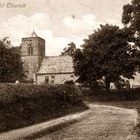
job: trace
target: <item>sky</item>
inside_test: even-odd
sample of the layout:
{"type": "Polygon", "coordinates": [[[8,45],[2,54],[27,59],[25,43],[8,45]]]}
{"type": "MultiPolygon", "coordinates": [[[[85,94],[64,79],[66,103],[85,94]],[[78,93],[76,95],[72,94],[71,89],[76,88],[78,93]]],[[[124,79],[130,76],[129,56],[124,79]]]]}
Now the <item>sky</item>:
{"type": "Polygon", "coordinates": [[[49,56],[60,55],[64,48],[67,47],[70,42],[74,42],[76,45],[78,47],[83,44],[83,40],[89,36],[87,35],[93,34],[94,30],[98,29],[100,24],[104,24],[108,23],[113,25],[117,25],[123,27],[121,23],[121,18],[123,10],[123,5],[131,3],[131,0],[39,0],[0,0],[0,38],[6,37],[8,36],[13,46],[20,46],[22,37],[30,37],[33,31],[34,30],[38,36],[43,38],[46,42],[46,55],[49,56]],[[22,5],[22,7],[16,7],[16,5],[22,5]]]}

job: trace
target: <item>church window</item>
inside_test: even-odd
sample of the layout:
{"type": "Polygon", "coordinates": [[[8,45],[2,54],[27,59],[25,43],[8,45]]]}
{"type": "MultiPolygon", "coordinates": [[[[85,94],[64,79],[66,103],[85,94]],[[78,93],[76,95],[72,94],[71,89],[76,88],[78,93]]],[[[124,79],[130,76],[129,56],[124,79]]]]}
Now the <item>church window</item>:
{"type": "Polygon", "coordinates": [[[74,75],[71,75],[71,80],[74,80],[74,75]]]}
{"type": "Polygon", "coordinates": [[[45,83],[49,83],[49,76],[45,76],[45,83]]]}
{"type": "Polygon", "coordinates": [[[29,44],[27,50],[28,54],[31,55],[33,54],[33,48],[31,44],[29,44]]]}
{"type": "Polygon", "coordinates": [[[72,79],[74,76],[75,75],[71,75],[72,79]]]}
{"type": "Polygon", "coordinates": [[[52,74],[51,78],[55,78],[54,74],[53,76],[52,74]]]}
{"type": "Polygon", "coordinates": [[[53,75],[51,75],[51,79],[50,83],[53,84],[54,84],[55,76],[53,75]]]}

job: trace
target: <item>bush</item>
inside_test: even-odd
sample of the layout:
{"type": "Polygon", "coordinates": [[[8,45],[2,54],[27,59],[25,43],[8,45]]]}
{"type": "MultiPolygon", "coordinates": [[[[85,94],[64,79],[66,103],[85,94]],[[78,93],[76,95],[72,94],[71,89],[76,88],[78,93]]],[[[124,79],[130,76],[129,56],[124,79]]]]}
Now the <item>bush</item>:
{"type": "Polygon", "coordinates": [[[0,131],[4,131],[23,126],[40,122],[46,120],[50,119],[53,117],[57,117],[63,115],[68,112],[66,110],[72,106],[75,106],[80,103],[82,103],[81,96],[82,98],[82,94],[81,92],[78,88],[74,86],[64,85],[45,85],[25,84],[0,84],[0,131]]]}
{"type": "MultiPolygon", "coordinates": [[[[4,104],[13,103],[19,100],[22,102],[23,99],[29,99],[34,98],[39,99],[37,98],[43,97],[48,98],[57,99],[61,98],[61,101],[65,102],[64,101],[65,98],[69,98],[69,99],[73,97],[75,98],[76,96],[76,101],[77,101],[81,98],[79,98],[82,94],[78,89],[78,88],[74,86],[64,85],[45,85],[27,84],[0,84],[0,104],[4,104]]],[[[71,101],[70,103],[72,103],[71,101]]]]}

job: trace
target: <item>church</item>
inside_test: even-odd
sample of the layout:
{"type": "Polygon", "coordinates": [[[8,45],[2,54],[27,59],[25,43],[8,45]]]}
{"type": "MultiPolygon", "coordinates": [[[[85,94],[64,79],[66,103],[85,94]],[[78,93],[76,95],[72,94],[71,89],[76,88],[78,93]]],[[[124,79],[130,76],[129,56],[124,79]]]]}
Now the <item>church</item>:
{"type": "Polygon", "coordinates": [[[22,38],[21,49],[21,54],[24,65],[25,70],[27,70],[27,78],[35,83],[42,84],[46,83],[55,84],[63,84],[65,81],[76,80],[76,76],[74,74],[73,62],[72,57],[68,55],[60,56],[45,56],[45,40],[42,38],[37,36],[37,34],[33,31],[30,37],[22,38]]]}
{"type": "MultiPolygon", "coordinates": [[[[45,56],[45,40],[42,38],[37,36],[37,34],[33,31],[30,37],[22,38],[21,49],[21,54],[24,65],[25,70],[27,70],[27,75],[29,80],[35,83],[42,84],[46,83],[53,84],[62,84],[66,81],[71,81],[71,80],[75,81],[77,78],[74,74],[73,62],[72,57],[68,55],[60,56],[45,56]]],[[[131,85],[131,87],[140,85],[140,75],[138,72],[135,77],[135,80],[129,80],[131,85]]]]}

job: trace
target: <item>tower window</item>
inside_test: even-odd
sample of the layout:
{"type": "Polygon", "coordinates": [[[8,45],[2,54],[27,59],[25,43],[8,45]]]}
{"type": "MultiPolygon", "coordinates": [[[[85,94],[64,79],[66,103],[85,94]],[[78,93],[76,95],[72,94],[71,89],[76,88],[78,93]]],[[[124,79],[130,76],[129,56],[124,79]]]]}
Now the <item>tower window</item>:
{"type": "Polygon", "coordinates": [[[31,44],[29,44],[27,49],[29,50],[27,50],[29,55],[32,55],[33,53],[33,48],[31,44]]]}

